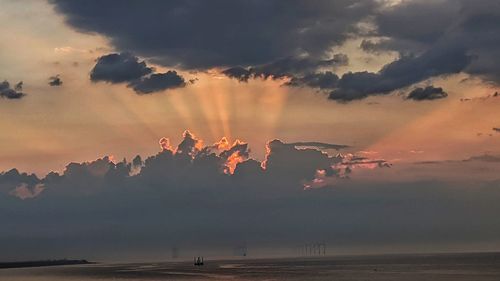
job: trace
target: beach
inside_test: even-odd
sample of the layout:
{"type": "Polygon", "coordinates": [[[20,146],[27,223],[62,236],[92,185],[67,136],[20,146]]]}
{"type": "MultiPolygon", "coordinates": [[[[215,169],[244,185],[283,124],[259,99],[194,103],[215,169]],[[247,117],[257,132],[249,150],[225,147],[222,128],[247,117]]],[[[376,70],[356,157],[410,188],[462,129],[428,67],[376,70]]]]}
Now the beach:
{"type": "Polygon", "coordinates": [[[473,253],[471,254],[429,254],[407,255],[352,256],[315,258],[247,259],[223,260],[207,260],[204,266],[195,266],[189,261],[172,262],[119,264],[107,263],[84,265],[58,266],[40,268],[6,269],[0,270],[0,281],[57,281],[61,280],[78,281],[121,280],[129,281],[150,280],[301,280],[380,281],[422,281],[427,280],[448,281],[481,281],[500,280],[500,253],[473,253]]]}

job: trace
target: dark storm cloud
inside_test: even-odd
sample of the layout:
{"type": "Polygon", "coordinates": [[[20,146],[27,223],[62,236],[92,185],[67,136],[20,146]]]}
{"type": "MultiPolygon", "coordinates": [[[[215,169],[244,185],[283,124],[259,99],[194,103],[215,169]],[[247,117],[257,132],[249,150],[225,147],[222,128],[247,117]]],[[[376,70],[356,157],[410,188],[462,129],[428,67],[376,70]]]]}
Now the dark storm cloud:
{"type": "Polygon", "coordinates": [[[152,72],[152,68],[148,67],[144,61],[141,61],[136,57],[129,53],[112,53],[98,58],[96,64],[90,74],[90,79],[94,82],[102,81],[112,83],[117,83],[130,82],[138,79],[152,72]]]}
{"type": "Polygon", "coordinates": [[[330,93],[329,97],[334,100],[347,101],[364,98],[371,95],[386,94],[412,85],[430,78],[464,72],[479,76],[486,80],[496,83],[500,82],[500,68],[493,58],[499,56],[500,35],[498,22],[500,21],[500,3],[496,1],[420,1],[405,1],[390,8],[380,9],[375,13],[374,20],[376,29],[374,34],[380,38],[375,41],[364,39],[361,44],[361,48],[369,52],[396,51],[400,53],[400,59],[386,65],[378,73],[362,72],[345,74],[338,82],[337,88],[330,93]],[[424,20],[430,17],[434,20],[424,20]]]}
{"type": "Polygon", "coordinates": [[[418,55],[412,54],[407,54],[403,55],[398,59],[386,65],[377,73],[364,71],[362,72],[349,72],[343,75],[340,79],[334,74],[330,72],[310,74],[300,77],[294,77],[285,85],[292,86],[308,86],[326,90],[331,89],[328,98],[334,100],[341,102],[346,102],[363,99],[369,96],[376,95],[386,95],[398,90],[426,80],[430,78],[459,73],[465,69],[473,59],[464,48],[448,46],[437,46],[418,55]]]}
{"type": "Polygon", "coordinates": [[[5,80],[4,81],[0,83],[0,96],[1,98],[14,99],[19,99],[25,96],[26,94],[22,92],[23,82],[19,82],[12,88],[9,82],[5,80]]]}
{"type": "Polygon", "coordinates": [[[223,74],[230,78],[233,78],[238,80],[241,82],[246,82],[252,77],[252,73],[249,69],[239,66],[235,66],[237,67],[232,67],[222,71],[223,74]]]}
{"type": "Polygon", "coordinates": [[[467,55],[464,49],[458,48],[446,48],[442,49],[436,48],[417,56],[404,56],[397,60],[385,66],[378,73],[366,72],[345,73],[338,82],[337,88],[329,94],[329,98],[338,101],[349,101],[366,98],[371,95],[375,95],[388,94],[393,91],[402,88],[407,87],[432,77],[443,75],[458,73],[464,69],[471,62],[471,57],[467,55]]]}
{"type": "Polygon", "coordinates": [[[332,46],[342,43],[350,33],[356,33],[358,22],[366,17],[375,7],[375,1],[344,0],[334,1],[323,0],[305,1],[298,0],[288,1],[268,0],[246,1],[150,1],[146,3],[139,1],[130,1],[123,5],[99,1],[63,1],[53,0],[56,10],[65,15],[68,23],[79,30],[89,32],[98,32],[111,38],[113,44],[120,50],[131,51],[145,57],[155,58],[154,62],[186,69],[205,69],[215,67],[254,66],[268,64],[288,57],[297,58],[304,53],[317,60],[325,59],[332,46]]]}
{"type": "Polygon", "coordinates": [[[186,82],[182,76],[178,75],[176,71],[168,71],[165,73],[156,73],[151,75],[147,77],[141,78],[140,80],[131,82],[129,86],[133,88],[137,93],[147,94],[151,93],[165,90],[170,89],[180,88],[186,86],[186,82]]]}
{"type": "Polygon", "coordinates": [[[430,78],[463,72],[479,76],[491,82],[499,82],[500,67],[495,62],[494,57],[499,56],[498,47],[500,43],[499,27],[498,23],[500,19],[500,2],[487,0],[481,1],[415,1],[403,1],[403,2],[390,8],[381,9],[375,13],[374,20],[376,29],[374,34],[380,38],[376,41],[364,40],[361,44],[361,48],[369,52],[396,51],[400,53],[400,58],[395,61],[384,66],[378,73],[362,72],[345,74],[338,82],[338,88],[332,91],[329,97],[334,100],[347,101],[364,98],[371,95],[384,94],[407,87],[430,78]],[[434,20],[424,20],[430,18],[434,20]]]}
{"type": "Polygon", "coordinates": [[[129,2],[125,5],[95,1],[68,1],[52,0],[56,10],[63,14],[70,25],[84,32],[96,32],[109,37],[116,48],[123,51],[131,51],[165,66],[173,66],[191,70],[203,70],[214,67],[226,69],[222,72],[229,77],[244,81],[258,77],[291,78],[290,86],[308,86],[325,90],[331,88],[330,99],[345,102],[364,98],[373,95],[387,94],[431,78],[463,72],[480,77],[490,82],[500,83],[500,68],[496,60],[499,55],[500,35],[498,21],[500,17],[500,2],[493,0],[470,1],[462,0],[423,1],[419,0],[407,1],[388,7],[384,1],[303,1],[299,0],[289,1],[167,1],[129,2]],[[361,71],[344,75],[338,82],[323,74],[334,70],[333,60],[338,65],[344,64],[331,54],[332,49],[351,37],[364,38],[360,47],[367,52],[378,53],[386,51],[398,51],[401,57],[375,73],[361,71]],[[366,21],[373,23],[373,30],[369,32],[359,27],[366,21]]]}
{"type": "Polygon", "coordinates": [[[309,58],[296,58],[290,57],[278,60],[271,63],[252,67],[244,68],[240,66],[229,68],[221,72],[229,77],[245,82],[250,78],[261,78],[265,79],[270,78],[277,79],[287,77],[303,76],[305,74],[313,72],[321,68],[327,68],[331,69],[348,64],[348,57],[344,54],[335,54],[332,59],[324,60],[317,60],[309,58]]]}
{"type": "Polygon", "coordinates": [[[492,128],[493,131],[498,132],[500,133],[500,127],[496,128],[498,127],[496,127],[492,128]]]}
{"type": "Polygon", "coordinates": [[[407,99],[410,99],[418,101],[427,100],[432,100],[446,98],[448,95],[441,87],[428,86],[424,88],[419,87],[413,90],[408,94],[407,99]]]}
{"type": "Polygon", "coordinates": [[[147,66],[146,62],[138,60],[139,58],[129,53],[112,53],[98,58],[96,64],[92,70],[89,78],[94,82],[102,81],[112,83],[128,83],[128,87],[132,87],[137,94],[148,94],[165,90],[179,88],[186,86],[185,79],[175,71],[170,70],[164,73],[155,73],[153,68],[147,66]]]}
{"type": "Polygon", "coordinates": [[[409,49],[413,52],[424,52],[435,48],[446,49],[462,48],[467,54],[473,58],[463,71],[495,83],[500,83],[500,66],[494,59],[500,55],[498,47],[500,43],[500,24],[500,2],[493,0],[469,1],[465,0],[421,1],[406,1],[389,9],[382,10],[375,17],[375,22],[377,26],[377,34],[382,37],[388,38],[378,45],[366,44],[364,48],[394,50],[406,55],[409,49]]]}
{"type": "Polygon", "coordinates": [[[427,43],[433,43],[442,38],[456,21],[456,17],[460,10],[460,1],[429,1],[416,0],[412,1],[405,1],[388,9],[381,10],[375,19],[377,27],[379,33],[391,38],[427,43]]]}
{"type": "Polygon", "coordinates": [[[60,86],[64,83],[63,82],[61,79],[59,74],[56,74],[58,75],[52,76],[49,78],[49,83],[47,83],[51,86],[60,86]]]}
{"type": "Polygon", "coordinates": [[[336,74],[330,71],[325,72],[308,74],[304,76],[300,77],[292,77],[289,81],[285,83],[286,86],[297,87],[308,87],[322,89],[322,90],[327,89],[332,89],[336,88],[339,78],[336,74]]]}

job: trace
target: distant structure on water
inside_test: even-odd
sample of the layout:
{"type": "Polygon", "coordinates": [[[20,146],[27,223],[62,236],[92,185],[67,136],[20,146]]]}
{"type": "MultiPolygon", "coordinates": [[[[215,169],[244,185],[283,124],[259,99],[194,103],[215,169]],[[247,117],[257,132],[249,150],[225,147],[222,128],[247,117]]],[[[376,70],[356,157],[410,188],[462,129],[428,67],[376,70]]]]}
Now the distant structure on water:
{"type": "Polygon", "coordinates": [[[246,257],[248,254],[248,250],[246,245],[242,245],[235,247],[233,250],[233,255],[235,256],[239,256],[246,257]]]}
{"type": "Polygon", "coordinates": [[[300,256],[307,257],[322,256],[326,256],[326,244],[324,243],[308,243],[298,247],[298,251],[300,256]]]}
{"type": "Polygon", "coordinates": [[[202,257],[198,257],[200,256],[194,258],[194,265],[197,266],[203,266],[204,264],[204,258],[202,257]]]}

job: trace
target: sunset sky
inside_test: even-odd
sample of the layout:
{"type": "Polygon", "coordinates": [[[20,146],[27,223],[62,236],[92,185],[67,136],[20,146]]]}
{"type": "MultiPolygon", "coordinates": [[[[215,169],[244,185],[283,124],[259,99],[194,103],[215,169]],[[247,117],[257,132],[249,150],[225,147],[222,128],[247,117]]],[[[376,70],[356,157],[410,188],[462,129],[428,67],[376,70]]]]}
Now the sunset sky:
{"type": "MultiPolygon", "coordinates": [[[[353,195],[339,194],[356,203],[344,210],[340,205],[346,202],[332,194],[338,205],[333,209],[361,218],[359,205],[376,192],[368,187],[385,189],[380,200],[397,200],[393,196],[437,206],[453,197],[463,214],[477,213],[484,225],[475,225],[481,234],[459,234],[452,244],[467,250],[500,247],[500,240],[493,238],[500,225],[486,215],[499,210],[487,198],[500,198],[500,93],[500,1],[435,0],[235,1],[88,1],[0,0],[0,153],[0,189],[9,210],[21,210],[28,221],[8,221],[8,225],[50,240],[55,238],[48,228],[28,223],[38,207],[21,205],[48,197],[46,204],[78,195],[57,194],[59,189],[80,184],[64,183],[71,173],[70,163],[81,163],[85,170],[97,160],[107,162],[101,176],[124,160],[132,165],[126,176],[128,187],[137,176],[141,186],[154,181],[141,171],[153,161],[136,165],[131,162],[137,155],[159,159],[164,152],[175,155],[184,153],[178,143],[194,139],[192,158],[194,162],[205,146],[216,150],[223,164],[220,173],[232,178],[237,164],[255,161],[265,174],[270,168],[265,164],[274,163],[281,180],[306,170],[304,177],[284,182],[298,189],[332,189],[353,186],[353,195]],[[317,164],[312,151],[323,151],[329,165],[317,164]],[[287,154],[272,163],[270,155],[277,152],[287,154]],[[477,198],[468,196],[469,188],[478,188],[477,198]],[[159,143],[162,138],[168,139],[170,148],[162,148],[159,143]],[[50,172],[62,178],[53,185],[50,172]],[[421,195],[416,185],[426,190],[421,195]],[[224,136],[228,144],[220,145],[224,136]],[[9,174],[12,168],[20,173],[9,174]],[[432,186],[439,190],[433,195],[432,186]]],[[[401,250],[414,249],[417,245],[438,243],[446,231],[423,233],[419,238],[398,241],[401,250]]],[[[459,233],[477,221],[472,214],[462,223],[447,209],[443,219],[450,222],[449,232],[459,233]]],[[[78,204],[80,220],[95,228],[96,238],[101,233],[111,234],[115,230],[104,230],[104,222],[88,222],[92,214],[78,204]]],[[[393,232],[381,226],[384,231],[374,231],[374,252],[387,244],[393,232]]],[[[10,230],[2,237],[15,237],[15,242],[26,246],[21,257],[29,257],[31,238],[10,230]]],[[[420,206],[408,214],[427,231],[437,224],[428,215],[416,216],[420,206]]],[[[79,191],[81,198],[91,197],[97,209],[107,212],[95,191],[79,191]]],[[[279,185],[275,179],[266,178],[249,184],[271,188],[279,185]]],[[[66,218],[50,217],[47,224],[69,223],[66,218]]],[[[113,229],[126,232],[127,221],[120,221],[113,229]]],[[[259,239],[244,238],[266,248],[261,235],[259,239]]],[[[142,241],[150,238],[143,234],[129,234],[142,241]]],[[[206,185],[222,186],[218,180],[208,182],[200,179],[206,185]]],[[[289,242],[295,243],[307,235],[303,232],[289,242]]],[[[297,204],[295,192],[288,208],[297,204]]],[[[147,245],[136,251],[146,256],[147,245]]],[[[371,241],[354,237],[352,243],[371,241]]],[[[242,198],[231,193],[228,200],[242,198]]],[[[7,258],[16,258],[13,248],[7,258]]],[[[345,217],[344,230],[351,226],[345,217]]],[[[442,246],[446,251],[456,246],[442,246]]],[[[57,205],[60,212],[67,207],[57,205]]]]}

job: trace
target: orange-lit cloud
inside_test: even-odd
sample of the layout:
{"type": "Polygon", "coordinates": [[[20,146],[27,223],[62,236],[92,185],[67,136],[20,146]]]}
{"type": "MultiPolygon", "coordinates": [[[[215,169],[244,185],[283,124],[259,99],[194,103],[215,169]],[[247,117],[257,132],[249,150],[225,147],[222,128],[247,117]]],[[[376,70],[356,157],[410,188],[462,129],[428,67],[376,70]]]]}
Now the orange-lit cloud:
{"type": "Polygon", "coordinates": [[[162,137],[159,141],[160,146],[162,150],[172,150],[172,148],[170,144],[170,140],[168,138],[162,137]]]}

